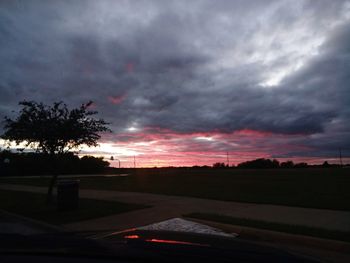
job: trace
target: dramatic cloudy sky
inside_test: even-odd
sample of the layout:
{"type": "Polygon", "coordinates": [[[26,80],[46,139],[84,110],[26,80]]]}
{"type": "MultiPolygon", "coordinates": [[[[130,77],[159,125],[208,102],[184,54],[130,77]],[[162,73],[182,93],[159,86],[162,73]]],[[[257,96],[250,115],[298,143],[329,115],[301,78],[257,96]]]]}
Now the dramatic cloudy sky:
{"type": "Polygon", "coordinates": [[[313,162],[328,160],[335,163],[340,146],[344,155],[350,158],[350,1],[298,1],[294,0],[280,1],[214,1],[210,0],[196,1],[78,1],[10,1],[2,0],[0,6],[0,119],[18,109],[17,102],[24,99],[48,102],[63,100],[72,108],[91,99],[100,116],[111,122],[112,134],[103,135],[100,148],[82,150],[119,158],[124,166],[132,165],[134,155],[138,166],[211,164],[217,161],[226,161],[226,151],[232,163],[261,157],[313,162]]]}

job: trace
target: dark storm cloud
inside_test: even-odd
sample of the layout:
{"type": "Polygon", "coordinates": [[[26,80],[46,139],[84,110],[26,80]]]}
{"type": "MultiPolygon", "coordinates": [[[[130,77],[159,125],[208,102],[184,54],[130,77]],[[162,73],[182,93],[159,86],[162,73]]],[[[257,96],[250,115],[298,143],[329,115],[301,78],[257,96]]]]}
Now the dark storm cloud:
{"type": "Polygon", "coordinates": [[[97,110],[112,124],[114,132],[125,132],[129,128],[155,127],[182,133],[217,131],[227,133],[243,129],[250,129],[285,134],[305,134],[306,138],[302,143],[324,150],[349,141],[349,66],[350,57],[349,4],[344,1],[192,1],[176,1],[172,2],[158,1],[3,1],[0,5],[0,101],[1,115],[10,114],[19,100],[25,99],[49,102],[62,99],[72,107],[89,100],[94,100],[97,110]],[[115,104],[111,98],[122,98],[115,104]]]}
{"type": "Polygon", "coordinates": [[[324,119],[324,133],[315,135],[308,140],[305,144],[311,146],[321,153],[325,153],[328,151],[335,151],[340,147],[344,148],[349,154],[350,150],[350,90],[349,86],[350,80],[350,32],[349,25],[345,24],[336,28],[325,42],[320,49],[320,55],[316,57],[301,71],[285,80],[284,85],[284,89],[289,91],[289,94],[293,90],[304,103],[310,102],[315,111],[323,111],[331,116],[326,122],[324,119]]]}

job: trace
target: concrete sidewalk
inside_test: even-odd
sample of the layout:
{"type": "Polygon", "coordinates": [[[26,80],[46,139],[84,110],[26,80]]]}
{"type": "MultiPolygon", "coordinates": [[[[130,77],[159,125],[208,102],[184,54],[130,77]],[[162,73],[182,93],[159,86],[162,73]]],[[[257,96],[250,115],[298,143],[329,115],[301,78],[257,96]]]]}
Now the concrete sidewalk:
{"type": "MultiPolygon", "coordinates": [[[[346,211],[338,211],[321,209],[303,208],[273,205],[232,202],[178,196],[173,196],[143,193],[93,190],[83,189],[79,191],[81,197],[85,198],[143,204],[152,206],[151,208],[138,210],[120,214],[65,225],[65,229],[76,231],[107,231],[112,230],[117,231],[140,226],[164,220],[175,217],[180,217],[184,214],[195,212],[211,213],[243,218],[294,225],[299,225],[333,230],[346,231],[350,231],[350,212],[346,211]]],[[[44,193],[48,190],[46,187],[29,186],[21,185],[0,184],[0,189],[44,193]]]]}

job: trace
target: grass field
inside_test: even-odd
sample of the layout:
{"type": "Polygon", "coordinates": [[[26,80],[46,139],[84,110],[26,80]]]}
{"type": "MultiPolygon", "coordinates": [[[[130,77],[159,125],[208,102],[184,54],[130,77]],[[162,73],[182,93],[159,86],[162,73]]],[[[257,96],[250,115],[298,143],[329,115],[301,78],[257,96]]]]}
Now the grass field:
{"type": "Polygon", "coordinates": [[[311,236],[315,237],[331,239],[342,241],[350,242],[350,232],[346,232],[338,231],[316,228],[297,225],[291,225],[278,223],[268,222],[243,218],[238,218],[221,215],[214,214],[200,213],[192,213],[192,214],[183,215],[192,218],[200,219],[222,223],[227,224],[243,226],[262,229],[275,231],[294,234],[311,236]]]}
{"type": "MultiPolygon", "coordinates": [[[[124,177],[104,177],[82,178],[80,183],[82,188],[125,191],[146,192],[173,195],[191,196],[211,199],[270,204],[340,210],[350,210],[350,169],[333,168],[325,169],[315,169],[311,168],[303,169],[246,170],[242,169],[196,169],[192,168],[170,169],[142,169],[130,170],[130,176],[124,177]]],[[[0,182],[7,183],[47,185],[49,179],[42,178],[38,179],[8,179],[2,178],[0,182]]]]}
{"type": "Polygon", "coordinates": [[[87,199],[80,199],[79,204],[79,209],[72,211],[57,211],[55,206],[46,206],[45,201],[45,194],[14,191],[10,191],[0,190],[0,209],[17,214],[49,223],[59,225],[95,218],[131,211],[133,210],[145,208],[146,206],[135,204],[131,204],[116,202],[87,199]]]}

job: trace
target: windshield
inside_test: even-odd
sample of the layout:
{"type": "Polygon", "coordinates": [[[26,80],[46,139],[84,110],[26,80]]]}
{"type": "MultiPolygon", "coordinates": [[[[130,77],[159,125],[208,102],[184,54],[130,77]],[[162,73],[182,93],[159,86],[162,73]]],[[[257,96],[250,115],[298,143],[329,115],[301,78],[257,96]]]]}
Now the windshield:
{"type": "MultiPolygon", "coordinates": [[[[0,235],[31,238],[65,236],[106,244],[113,252],[117,251],[116,244],[136,244],[166,245],[170,247],[198,247],[206,253],[213,247],[222,245],[232,253],[244,248],[235,249],[239,242],[249,242],[307,256],[318,260],[350,262],[350,150],[349,80],[350,76],[350,1],[331,1],[222,1],[152,1],[76,1],[4,0],[0,5],[0,235]]],[[[2,252],[55,250],[55,246],[45,247],[50,241],[43,242],[31,247],[7,244],[2,252]]],[[[79,249],[81,255],[89,250],[79,249]]]]}

